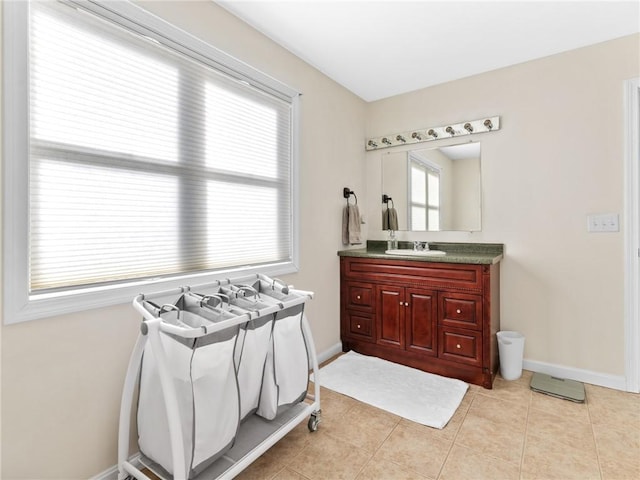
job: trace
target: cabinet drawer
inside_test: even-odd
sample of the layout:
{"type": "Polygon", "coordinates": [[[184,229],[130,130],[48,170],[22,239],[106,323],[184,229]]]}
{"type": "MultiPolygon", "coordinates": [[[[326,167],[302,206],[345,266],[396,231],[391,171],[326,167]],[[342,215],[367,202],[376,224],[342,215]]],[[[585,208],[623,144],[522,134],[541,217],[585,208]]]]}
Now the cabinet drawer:
{"type": "Polygon", "coordinates": [[[346,308],[353,309],[364,310],[362,311],[372,312],[374,308],[374,289],[372,285],[363,283],[349,282],[348,281],[346,291],[346,308]]]}
{"type": "Polygon", "coordinates": [[[372,317],[355,312],[347,312],[349,323],[349,333],[351,336],[366,337],[369,339],[373,340],[373,330],[372,332],[373,321],[372,317]]]}
{"type": "Polygon", "coordinates": [[[481,350],[481,332],[470,330],[441,328],[441,333],[439,347],[439,357],[444,359],[476,366],[481,366],[482,353],[481,350]]]}
{"type": "Polygon", "coordinates": [[[440,316],[439,320],[441,325],[451,327],[468,328],[478,330],[482,330],[482,297],[478,295],[465,294],[459,293],[442,293],[440,296],[440,316]]]}

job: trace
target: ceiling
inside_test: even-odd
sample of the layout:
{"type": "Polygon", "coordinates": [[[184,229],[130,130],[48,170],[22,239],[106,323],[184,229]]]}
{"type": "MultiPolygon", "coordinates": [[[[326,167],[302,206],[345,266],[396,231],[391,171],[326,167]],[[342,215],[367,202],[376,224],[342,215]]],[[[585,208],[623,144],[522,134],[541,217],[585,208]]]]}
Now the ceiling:
{"type": "Polygon", "coordinates": [[[216,0],[218,4],[316,68],[366,101],[373,101],[623,36],[640,31],[640,1],[433,1],[429,0],[409,1],[327,0],[322,1],[216,0]]]}

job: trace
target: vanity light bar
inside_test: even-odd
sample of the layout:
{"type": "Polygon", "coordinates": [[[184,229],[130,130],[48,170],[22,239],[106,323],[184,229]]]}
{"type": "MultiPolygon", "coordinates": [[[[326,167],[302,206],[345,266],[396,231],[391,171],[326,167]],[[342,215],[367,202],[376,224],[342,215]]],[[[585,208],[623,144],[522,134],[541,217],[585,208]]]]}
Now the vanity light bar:
{"type": "Polygon", "coordinates": [[[396,146],[419,143],[487,132],[498,130],[500,129],[500,116],[495,116],[476,120],[430,128],[398,133],[380,137],[368,139],[365,145],[366,151],[375,150],[396,146]]]}

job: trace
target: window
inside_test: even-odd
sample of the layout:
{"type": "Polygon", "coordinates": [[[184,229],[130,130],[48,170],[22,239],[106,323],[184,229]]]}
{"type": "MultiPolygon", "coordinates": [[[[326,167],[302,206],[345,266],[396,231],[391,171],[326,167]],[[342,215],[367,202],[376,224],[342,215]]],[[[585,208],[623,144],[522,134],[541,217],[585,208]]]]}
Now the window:
{"type": "Polygon", "coordinates": [[[5,4],[4,23],[4,121],[5,201],[5,324],[23,320],[126,301],[142,290],[151,291],[223,277],[229,273],[263,271],[274,275],[296,271],[295,152],[297,92],[210,47],[131,4],[118,2],[66,2],[11,2],[5,4]]]}
{"type": "Polygon", "coordinates": [[[411,224],[409,229],[419,231],[438,231],[440,228],[440,169],[436,166],[431,164],[412,152],[409,152],[409,203],[411,211],[410,220],[411,224]]]}

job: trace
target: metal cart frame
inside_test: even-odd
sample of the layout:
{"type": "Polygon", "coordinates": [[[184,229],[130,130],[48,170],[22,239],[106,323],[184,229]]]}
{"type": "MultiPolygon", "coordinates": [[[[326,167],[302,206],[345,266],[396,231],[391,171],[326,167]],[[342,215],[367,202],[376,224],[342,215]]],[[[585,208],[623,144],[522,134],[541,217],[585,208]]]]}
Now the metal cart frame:
{"type": "MultiPolygon", "coordinates": [[[[159,334],[166,333],[189,339],[196,338],[243,324],[255,318],[297,305],[314,297],[312,292],[293,289],[287,290],[296,297],[291,301],[286,301],[252,312],[248,312],[206,327],[186,328],[170,324],[155,316],[141,305],[144,300],[165,297],[177,297],[190,290],[206,293],[207,289],[238,283],[246,283],[258,279],[276,283],[277,281],[261,274],[222,280],[211,283],[178,288],[148,295],[139,294],[133,301],[133,306],[144,318],[130,358],[124,383],[120,411],[118,449],[118,480],[133,476],[139,480],[151,480],[128,460],[131,417],[144,349],[148,341],[158,362],[158,371],[166,408],[174,471],[173,479],[180,480],[187,478],[187,469],[183,446],[182,429],[180,423],[176,395],[167,364],[167,360],[159,334]]],[[[317,430],[320,420],[320,389],[317,377],[319,369],[314,342],[306,316],[302,315],[302,329],[315,380],[313,395],[307,393],[307,401],[283,409],[274,420],[268,421],[255,416],[240,426],[237,443],[244,444],[238,459],[229,456],[233,449],[222,458],[233,461],[230,467],[208,468],[196,478],[234,478],[272,446],[308,417],[308,427],[311,432],[317,430]]]]}

